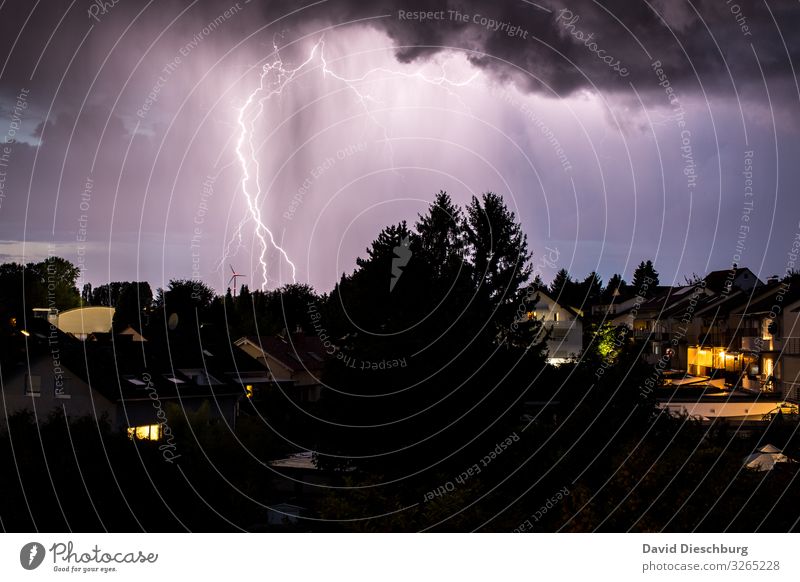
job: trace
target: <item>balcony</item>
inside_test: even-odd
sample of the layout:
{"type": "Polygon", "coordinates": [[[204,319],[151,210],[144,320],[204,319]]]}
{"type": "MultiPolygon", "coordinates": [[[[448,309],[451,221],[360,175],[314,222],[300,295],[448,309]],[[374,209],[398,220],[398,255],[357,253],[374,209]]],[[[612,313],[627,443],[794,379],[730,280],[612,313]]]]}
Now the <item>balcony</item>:
{"type": "Polygon", "coordinates": [[[643,340],[658,341],[669,341],[669,334],[666,332],[658,330],[654,331],[648,330],[634,330],[633,335],[634,339],[639,340],[643,340]]]}
{"type": "MultiPolygon", "coordinates": [[[[741,339],[741,349],[745,351],[758,352],[762,352],[779,351],[783,350],[785,343],[784,339],[780,338],[743,337],[741,339]]],[[[800,338],[791,338],[794,339],[800,339],[800,338]]]]}

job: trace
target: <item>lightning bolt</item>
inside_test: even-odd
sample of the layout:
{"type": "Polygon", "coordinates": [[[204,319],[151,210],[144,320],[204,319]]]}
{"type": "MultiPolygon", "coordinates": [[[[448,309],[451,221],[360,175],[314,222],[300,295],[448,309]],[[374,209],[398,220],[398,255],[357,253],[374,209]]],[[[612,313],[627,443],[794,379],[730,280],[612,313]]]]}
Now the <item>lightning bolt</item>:
{"type": "Polygon", "coordinates": [[[296,283],[296,268],[285,250],[277,243],[273,234],[262,217],[261,203],[265,194],[262,190],[260,180],[260,168],[256,153],[254,138],[257,123],[265,111],[265,102],[282,94],[284,90],[300,73],[318,59],[322,76],[332,78],[342,83],[353,93],[369,119],[384,133],[384,143],[389,147],[392,168],[394,164],[389,131],[375,118],[370,104],[383,104],[380,100],[360,89],[359,85],[366,82],[377,74],[406,79],[414,79],[443,88],[449,95],[456,98],[462,107],[469,109],[453,89],[468,85],[480,74],[476,72],[465,81],[454,81],[449,79],[443,65],[441,75],[434,77],[426,76],[421,70],[412,72],[394,70],[383,67],[373,68],[356,78],[347,78],[335,72],[329,65],[324,53],[324,41],[321,37],[312,47],[306,59],[294,68],[285,68],[277,44],[273,42],[275,59],[261,67],[258,86],[249,94],[237,112],[238,137],[235,150],[241,172],[240,187],[247,203],[247,212],[239,223],[226,247],[220,264],[224,264],[230,255],[232,246],[236,244],[236,251],[242,247],[242,230],[251,220],[255,226],[255,236],[260,247],[259,260],[262,275],[261,290],[266,289],[268,282],[266,257],[270,248],[274,248],[291,268],[292,281],[296,283]]]}

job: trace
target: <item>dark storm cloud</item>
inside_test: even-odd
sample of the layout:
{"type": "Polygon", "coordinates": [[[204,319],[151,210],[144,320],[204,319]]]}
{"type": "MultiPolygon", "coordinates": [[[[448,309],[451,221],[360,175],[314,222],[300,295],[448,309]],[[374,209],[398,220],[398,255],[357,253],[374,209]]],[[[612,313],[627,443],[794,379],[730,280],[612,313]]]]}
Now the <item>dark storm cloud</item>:
{"type": "MultiPolygon", "coordinates": [[[[634,1],[629,0],[556,2],[546,0],[534,3],[522,1],[488,2],[481,0],[359,2],[355,1],[331,1],[300,12],[296,20],[338,23],[385,14],[389,16],[372,21],[372,25],[385,30],[398,45],[396,55],[400,61],[420,60],[449,46],[471,51],[469,60],[499,76],[510,77],[527,90],[567,94],[589,86],[608,91],[630,91],[629,81],[646,91],[653,86],[652,60],[662,61],[674,85],[689,83],[697,90],[701,81],[706,91],[731,91],[731,76],[739,88],[761,83],[759,63],[769,82],[794,81],[790,61],[800,53],[800,39],[793,33],[800,25],[800,10],[788,2],[766,4],[752,0],[708,0],[692,3],[668,0],[634,1]],[[629,73],[621,76],[613,66],[618,61],[629,73]],[[425,18],[414,13],[427,13],[425,18]]],[[[268,20],[297,7],[295,3],[269,4],[264,16],[268,20]]]]}
{"type": "MultiPolygon", "coordinates": [[[[7,180],[0,221],[6,239],[51,240],[52,236],[74,241],[81,214],[80,197],[89,174],[96,184],[90,215],[92,241],[107,241],[112,222],[115,237],[132,249],[139,239],[156,241],[168,229],[178,239],[176,255],[184,251],[204,179],[219,157],[221,166],[230,161],[230,108],[252,80],[261,59],[270,59],[273,38],[288,65],[300,63],[311,43],[326,34],[331,51],[358,76],[371,60],[358,55],[368,37],[385,47],[385,37],[363,29],[367,26],[389,35],[398,61],[424,63],[449,48],[464,51],[472,63],[497,80],[515,83],[552,127],[561,126],[560,143],[569,143],[581,205],[571,209],[562,208],[573,193],[562,189],[557,172],[548,172],[549,188],[562,205],[553,215],[553,224],[576,217],[579,210],[594,209],[582,223],[598,231],[575,233],[584,240],[601,239],[600,170],[611,175],[617,192],[608,232],[627,233],[629,225],[651,237],[664,213],[671,234],[686,221],[685,181],[675,126],[664,119],[668,103],[650,64],[659,60],[686,108],[705,192],[692,207],[703,217],[691,231],[694,248],[710,248],[713,216],[736,226],[741,205],[737,193],[745,121],[751,148],[756,149],[764,199],[759,201],[762,217],[769,220],[772,209],[767,194],[780,200],[779,221],[796,215],[797,200],[782,192],[796,185],[796,88],[791,65],[800,51],[800,12],[796,3],[714,0],[689,3],[682,0],[567,2],[551,0],[523,1],[453,0],[448,2],[335,0],[316,2],[239,0],[242,10],[205,36],[169,79],[136,133],[137,113],[167,64],[211,22],[238,3],[234,0],[119,0],[96,20],[87,14],[95,0],[5,0],[0,11],[0,135],[5,132],[19,90],[29,89],[29,102],[7,180]],[[586,88],[601,96],[596,115],[602,168],[596,168],[593,152],[578,139],[578,128],[558,116],[581,99],[586,88]],[[643,157],[635,168],[640,190],[633,194],[621,142],[605,148],[605,125],[631,139],[643,157]],[[653,113],[668,179],[663,209],[659,196],[661,159],[649,150],[647,117],[631,88],[631,83],[653,113]],[[637,195],[637,218],[620,216],[637,195]],[[773,114],[779,129],[780,173],[773,133],[773,114]],[[575,99],[541,100],[538,95],[574,95],[575,99]],[[432,18],[417,19],[414,12],[435,12],[432,18]],[[199,124],[210,109],[215,114],[199,124]],[[192,143],[197,126],[203,130],[192,143]]],[[[487,116],[535,150],[538,137],[510,102],[482,95],[477,113],[487,116]]],[[[301,180],[318,161],[355,138],[336,135],[320,139],[315,151],[299,154],[292,167],[301,180]]],[[[219,178],[216,214],[226,216],[222,201],[236,203],[237,172],[232,166],[219,178]]],[[[330,89],[309,77],[299,84],[308,97],[298,94],[283,101],[282,115],[330,89]]],[[[309,114],[287,124],[287,143],[309,133],[321,120],[309,114]]],[[[409,119],[409,132],[458,130],[409,119]]],[[[657,253],[653,240],[638,241],[634,259],[657,253]]],[[[474,188],[499,188],[499,177],[473,176],[474,188]]],[[[703,271],[705,255],[686,267],[675,258],[676,272],[703,271]]],[[[463,143],[482,143],[484,135],[479,130],[461,135],[463,143]]],[[[419,180],[419,191],[442,188],[438,178],[419,180]]],[[[289,235],[305,240],[308,231],[298,218],[289,235]]],[[[448,153],[441,148],[428,154],[447,168],[448,153]]],[[[279,217],[289,203],[278,195],[271,200],[279,217]]],[[[536,233],[536,210],[530,207],[524,221],[536,233]]],[[[317,196],[320,200],[330,195],[331,172],[317,196]]],[[[341,165],[343,183],[358,174],[354,157],[352,174],[341,165]]],[[[190,264],[182,255],[166,270],[181,269],[190,264]]],[[[726,243],[716,266],[724,267],[730,245],[726,243]]],[[[684,241],[665,239],[664,248],[678,249],[684,241]]],[[[736,229],[720,227],[720,238],[736,236],[736,229]]],[[[556,235],[566,240],[573,236],[566,224],[556,235]]],[[[757,234],[765,239],[772,226],[767,220],[757,234]]],[[[339,222],[349,220],[351,208],[344,204],[339,222]]],[[[521,170],[510,163],[504,172],[515,177],[521,170]]],[[[382,219],[364,227],[370,238],[382,219]]],[[[336,120],[336,112],[321,108],[315,111],[336,120]]],[[[630,242],[617,240],[623,259],[630,242]]],[[[281,193],[291,193],[297,186],[288,180],[281,193]]],[[[223,236],[209,224],[204,234],[223,236]]],[[[587,262],[574,270],[583,272],[595,267],[587,262]]],[[[361,249],[364,241],[354,239],[351,247],[361,249]]],[[[324,245],[339,235],[330,231],[324,245]]],[[[538,152],[546,164],[548,150],[538,152]]]]}
{"type": "MultiPolygon", "coordinates": [[[[795,59],[800,51],[800,40],[794,32],[800,27],[800,13],[793,2],[770,3],[770,8],[754,0],[705,0],[701,2],[612,0],[600,3],[583,0],[571,2],[545,0],[535,3],[518,0],[491,2],[480,0],[425,1],[417,0],[333,0],[315,3],[280,2],[252,3],[261,10],[262,21],[237,19],[228,24],[227,37],[276,21],[274,32],[303,30],[368,18],[370,25],[386,31],[398,46],[396,56],[400,61],[420,60],[449,46],[469,50],[472,62],[502,77],[511,77],[526,90],[553,91],[562,95],[593,85],[602,90],[629,91],[629,81],[646,89],[654,84],[650,64],[655,58],[665,64],[673,84],[689,81],[697,88],[696,77],[710,90],[731,90],[727,67],[738,84],[760,83],[760,72],[753,53],[753,47],[770,82],[791,79],[790,57],[795,59]],[[598,51],[626,68],[630,75],[622,76],[599,57],[598,51]],[[435,13],[435,17],[420,19],[410,15],[420,12],[435,13]],[[582,39],[590,35],[597,48],[592,51],[582,39]]],[[[121,0],[96,22],[86,12],[94,2],[78,0],[69,12],[70,0],[51,0],[34,8],[28,2],[6,2],[0,13],[0,56],[14,51],[2,76],[2,87],[58,78],[92,23],[96,29],[87,39],[85,55],[99,62],[110,39],[103,35],[115,35],[136,17],[146,3],[121,0]]],[[[185,0],[165,0],[143,12],[136,25],[139,30],[158,29],[192,3],[185,0]]],[[[227,0],[199,0],[180,20],[172,31],[188,30],[234,3],[227,0]]],[[[91,79],[92,63],[85,63],[73,71],[68,92],[91,79]]]]}

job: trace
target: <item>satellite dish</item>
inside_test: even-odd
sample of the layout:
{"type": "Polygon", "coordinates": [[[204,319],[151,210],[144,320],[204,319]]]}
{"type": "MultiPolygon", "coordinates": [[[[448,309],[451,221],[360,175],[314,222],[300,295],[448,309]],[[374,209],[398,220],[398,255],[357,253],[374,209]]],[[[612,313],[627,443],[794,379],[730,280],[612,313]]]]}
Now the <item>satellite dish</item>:
{"type": "Polygon", "coordinates": [[[168,326],[169,330],[175,330],[178,325],[179,320],[178,315],[177,313],[173,313],[169,316],[168,321],[168,326]]]}

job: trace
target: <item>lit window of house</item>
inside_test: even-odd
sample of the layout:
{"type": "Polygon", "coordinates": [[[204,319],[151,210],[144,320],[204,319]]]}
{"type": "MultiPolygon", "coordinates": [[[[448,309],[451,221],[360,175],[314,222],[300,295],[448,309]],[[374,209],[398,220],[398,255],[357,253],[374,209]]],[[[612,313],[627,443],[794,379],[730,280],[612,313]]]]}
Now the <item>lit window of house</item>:
{"type": "Polygon", "coordinates": [[[772,339],[777,326],[774,323],[770,318],[764,318],[761,322],[761,338],[767,340],[772,339]]]}
{"type": "Polygon", "coordinates": [[[153,424],[151,425],[145,425],[133,427],[128,427],[127,431],[128,437],[132,440],[135,438],[139,440],[147,440],[156,441],[161,439],[161,428],[159,424],[153,424]]]}

